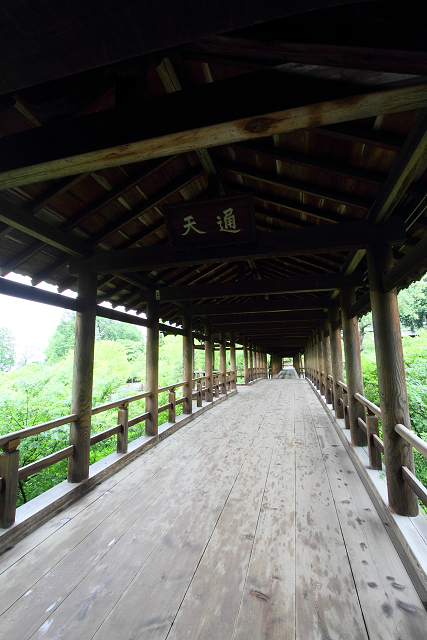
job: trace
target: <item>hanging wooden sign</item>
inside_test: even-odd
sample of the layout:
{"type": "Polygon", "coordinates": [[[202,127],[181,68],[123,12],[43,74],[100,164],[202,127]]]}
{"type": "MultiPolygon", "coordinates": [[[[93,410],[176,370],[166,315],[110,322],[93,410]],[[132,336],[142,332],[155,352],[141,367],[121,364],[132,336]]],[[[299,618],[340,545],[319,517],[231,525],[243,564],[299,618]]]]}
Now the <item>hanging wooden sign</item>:
{"type": "Polygon", "coordinates": [[[163,211],[168,231],[171,248],[175,250],[189,248],[215,246],[256,241],[256,232],[253,195],[248,194],[234,196],[223,197],[207,201],[190,202],[176,205],[167,205],[163,207],[163,211]]]}

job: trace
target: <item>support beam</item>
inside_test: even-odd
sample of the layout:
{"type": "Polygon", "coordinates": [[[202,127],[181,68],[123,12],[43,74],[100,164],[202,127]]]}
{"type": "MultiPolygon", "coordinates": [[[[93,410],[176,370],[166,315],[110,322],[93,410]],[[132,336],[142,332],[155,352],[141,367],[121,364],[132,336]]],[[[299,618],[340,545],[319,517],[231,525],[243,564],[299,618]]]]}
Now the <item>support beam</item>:
{"type": "Polygon", "coordinates": [[[212,321],[213,326],[236,324],[242,326],[246,324],[253,324],[258,323],[262,324],[267,323],[272,324],[283,323],[287,324],[297,322],[319,321],[326,318],[327,314],[320,310],[318,311],[291,311],[283,313],[278,312],[271,314],[262,313],[236,314],[220,316],[213,316],[212,321]]]}
{"type": "MultiPolygon", "coordinates": [[[[295,276],[240,282],[228,282],[164,288],[159,290],[160,302],[167,302],[183,301],[187,300],[232,297],[240,297],[276,294],[299,293],[331,290],[349,284],[356,287],[363,285],[363,277],[359,274],[354,274],[348,278],[334,274],[313,274],[309,276],[295,276]]],[[[154,298],[150,291],[143,295],[145,300],[154,298]]]]}
{"type": "Polygon", "coordinates": [[[22,7],[12,2],[3,3],[1,14],[3,37],[3,63],[4,71],[1,76],[0,93],[10,93],[26,87],[119,62],[160,50],[174,48],[222,33],[287,16],[323,8],[338,3],[328,0],[305,0],[297,5],[277,0],[266,3],[240,1],[237,5],[225,0],[218,0],[214,5],[208,4],[202,8],[198,2],[193,0],[185,4],[164,2],[146,3],[142,6],[130,0],[106,5],[104,0],[92,0],[90,12],[86,4],[74,4],[71,19],[69,6],[53,0],[47,0],[41,5],[27,4],[24,22],[22,18],[22,7]]]}
{"type": "Polygon", "coordinates": [[[348,309],[355,303],[355,293],[353,288],[349,287],[341,290],[341,311],[345,356],[346,378],[348,390],[348,406],[352,444],[356,446],[365,446],[367,443],[366,434],[361,428],[358,423],[358,417],[365,421],[365,410],[363,405],[357,401],[353,394],[358,393],[364,396],[363,380],[360,356],[360,343],[357,317],[349,318],[348,309]]]}
{"type": "Polygon", "coordinates": [[[103,251],[86,260],[72,260],[70,264],[70,275],[85,269],[104,274],[138,271],[146,269],[154,269],[238,261],[242,259],[258,259],[316,254],[363,248],[369,243],[384,237],[394,244],[405,242],[406,233],[402,219],[392,218],[382,225],[375,225],[366,221],[354,221],[331,225],[325,225],[303,228],[279,230],[274,233],[263,233],[255,243],[245,243],[212,248],[194,249],[190,252],[182,250],[174,251],[168,246],[141,247],[130,250],[103,251]]]}
{"type": "Polygon", "coordinates": [[[425,268],[427,264],[427,235],[402,258],[386,273],[383,276],[384,287],[385,291],[391,291],[395,287],[406,283],[410,280],[418,278],[420,274],[425,272],[425,268]]]}
{"type": "Polygon", "coordinates": [[[76,321],[74,356],[71,413],[79,415],[78,420],[70,424],[70,445],[74,445],[74,454],[69,458],[68,467],[68,481],[74,483],[83,481],[89,477],[90,442],[91,430],[92,402],[93,370],[95,338],[96,298],[97,275],[92,273],[81,273],[78,279],[78,299],[81,310],[77,312],[76,321]]]}
{"type": "Polygon", "coordinates": [[[400,515],[411,516],[418,515],[418,505],[416,496],[404,480],[402,474],[402,465],[414,472],[413,450],[400,436],[395,430],[395,424],[402,424],[410,430],[410,418],[406,387],[405,372],[400,330],[400,324],[396,289],[386,292],[383,287],[382,276],[393,266],[392,247],[386,242],[368,248],[367,252],[369,280],[373,323],[375,336],[375,348],[385,457],[389,503],[392,510],[400,515]]]}
{"type": "Polygon", "coordinates": [[[0,221],[33,237],[44,242],[49,245],[61,250],[70,255],[77,257],[89,257],[92,253],[92,249],[76,237],[71,234],[56,228],[32,214],[27,212],[21,207],[12,203],[3,196],[0,196],[0,221]]]}
{"type": "Polygon", "coordinates": [[[403,51],[350,46],[293,42],[255,40],[248,38],[221,35],[184,45],[184,56],[193,59],[198,54],[195,59],[206,60],[209,55],[220,64],[224,64],[239,66],[243,61],[255,64],[271,65],[280,64],[284,61],[312,65],[319,65],[362,70],[375,70],[385,72],[421,75],[427,75],[427,54],[423,52],[403,51]]]}
{"type": "MultiPolygon", "coordinates": [[[[390,217],[400,202],[413,181],[422,169],[425,170],[427,158],[427,109],[423,108],[417,115],[408,135],[391,168],[386,179],[372,205],[366,219],[379,224],[390,217]]],[[[355,270],[365,254],[364,250],[360,249],[351,251],[341,269],[341,273],[348,276],[355,270]]]]}
{"type": "Polygon", "coordinates": [[[427,107],[427,84],[418,78],[379,87],[372,91],[372,86],[347,82],[345,74],[333,68],[327,73],[321,68],[306,69],[277,67],[260,73],[246,74],[187,90],[160,96],[142,104],[132,104],[82,116],[64,123],[59,122],[0,139],[0,157],[6,159],[0,166],[0,189],[4,189],[79,173],[171,155],[188,151],[283,133],[303,128],[321,126],[390,113],[427,107]],[[187,116],[197,112],[197,121],[187,116]]]}
{"type": "Polygon", "coordinates": [[[330,188],[326,188],[316,184],[281,176],[274,172],[263,171],[240,163],[223,162],[222,167],[225,171],[245,177],[258,182],[293,191],[328,200],[342,204],[368,210],[373,202],[344,191],[340,191],[330,188]]]}
{"type": "MultiPolygon", "coordinates": [[[[303,310],[320,310],[327,309],[331,304],[330,298],[324,297],[310,297],[306,296],[295,299],[289,299],[278,301],[268,301],[257,299],[250,302],[243,302],[237,303],[195,305],[188,307],[189,313],[194,317],[208,317],[220,315],[246,314],[250,315],[262,312],[272,314],[279,312],[283,312],[303,310]]],[[[270,317],[274,320],[274,314],[270,317]]]]}
{"type": "Polygon", "coordinates": [[[146,382],[147,390],[152,393],[146,400],[146,412],[149,412],[149,416],[146,421],[145,431],[146,435],[153,436],[158,436],[158,389],[159,385],[158,374],[159,350],[159,304],[153,300],[148,303],[146,313],[149,324],[147,328],[146,357],[146,382]]]}

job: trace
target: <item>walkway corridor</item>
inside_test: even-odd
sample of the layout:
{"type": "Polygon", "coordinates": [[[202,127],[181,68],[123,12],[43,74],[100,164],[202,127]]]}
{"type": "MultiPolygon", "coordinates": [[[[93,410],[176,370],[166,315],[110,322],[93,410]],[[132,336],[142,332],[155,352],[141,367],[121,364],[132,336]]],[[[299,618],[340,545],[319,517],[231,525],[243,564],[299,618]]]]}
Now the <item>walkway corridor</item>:
{"type": "Polygon", "coordinates": [[[2,640],[70,639],[87,640],[165,639],[248,640],[274,639],[373,640],[421,640],[427,637],[427,615],[337,434],[306,379],[272,379],[259,382],[207,412],[143,455],[17,544],[0,558],[0,636],[2,640]]]}

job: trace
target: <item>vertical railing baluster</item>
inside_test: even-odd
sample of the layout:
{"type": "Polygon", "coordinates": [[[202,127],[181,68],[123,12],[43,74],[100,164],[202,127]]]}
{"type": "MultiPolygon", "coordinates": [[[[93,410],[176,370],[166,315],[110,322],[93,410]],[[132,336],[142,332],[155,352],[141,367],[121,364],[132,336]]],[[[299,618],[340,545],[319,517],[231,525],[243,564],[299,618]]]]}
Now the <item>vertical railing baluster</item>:
{"type": "Polygon", "coordinates": [[[118,424],[122,424],[122,429],[117,435],[117,453],[127,453],[128,449],[128,432],[129,410],[129,403],[125,403],[118,409],[118,424]]]}

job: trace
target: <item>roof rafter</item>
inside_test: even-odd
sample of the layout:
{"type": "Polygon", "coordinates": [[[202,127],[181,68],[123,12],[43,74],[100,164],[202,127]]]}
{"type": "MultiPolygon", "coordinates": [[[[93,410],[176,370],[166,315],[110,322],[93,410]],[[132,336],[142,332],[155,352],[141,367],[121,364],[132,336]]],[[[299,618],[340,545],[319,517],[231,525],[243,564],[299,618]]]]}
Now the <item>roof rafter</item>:
{"type": "Polygon", "coordinates": [[[427,106],[427,83],[418,78],[389,85],[369,86],[343,81],[344,76],[335,69],[330,70],[329,77],[325,72],[299,73],[297,69],[291,73],[279,67],[259,73],[249,74],[158,97],[143,105],[135,104],[105,110],[62,123],[55,123],[0,139],[0,157],[8,159],[0,164],[0,189],[147,159],[159,158],[181,152],[277,134],[310,126],[314,127],[344,122],[365,117],[419,108],[427,106]]]}

